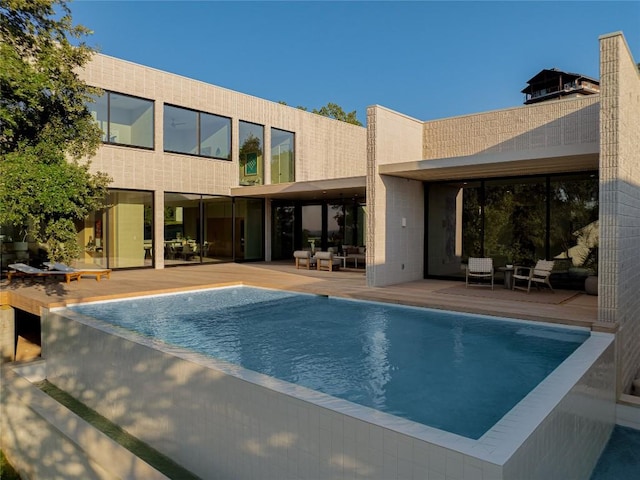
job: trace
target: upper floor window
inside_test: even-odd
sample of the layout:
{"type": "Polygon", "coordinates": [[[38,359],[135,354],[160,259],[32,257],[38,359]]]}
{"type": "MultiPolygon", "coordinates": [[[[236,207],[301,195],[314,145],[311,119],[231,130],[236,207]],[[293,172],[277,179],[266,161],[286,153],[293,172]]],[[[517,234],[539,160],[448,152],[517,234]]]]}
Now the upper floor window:
{"type": "Polygon", "coordinates": [[[154,101],[113,92],[106,91],[103,95],[94,97],[95,102],[87,105],[89,111],[96,122],[102,130],[102,141],[106,143],[139,147],[152,149],[154,145],[154,101]]]}
{"type": "Polygon", "coordinates": [[[274,184],[291,182],[295,181],[294,133],[272,128],[271,131],[271,183],[274,184]]]}
{"type": "Polygon", "coordinates": [[[231,119],[219,116],[164,104],[164,151],[177,153],[181,153],[226,160],[231,160],[231,119]]]}
{"type": "Polygon", "coordinates": [[[261,125],[240,121],[239,126],[239,185],[262,185],[264,182],[263,148],[264,142],[264,127],[261,125]]]}

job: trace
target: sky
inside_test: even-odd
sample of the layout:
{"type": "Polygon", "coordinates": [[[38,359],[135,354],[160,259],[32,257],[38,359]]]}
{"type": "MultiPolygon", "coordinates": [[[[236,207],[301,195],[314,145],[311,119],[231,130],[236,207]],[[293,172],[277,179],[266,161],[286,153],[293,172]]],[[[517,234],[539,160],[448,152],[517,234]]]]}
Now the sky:
{"type": "Polygon", "coordinates": [[[85,41],[102,53],[272,101],[315,109],[332,102],[341,106],[347,112],[356,111],[358,119],[365,125],[367,106],[377,104],[423,121],[523,105],[526,82],[544,68],[555,68],[599,79],[599,35],[622,31],[636,62],[640,62],[640,1],[480,1],[254,1],[110,1],[76,0],[70,3],[74,23],[83,25],[95,32],[85,41]]]}

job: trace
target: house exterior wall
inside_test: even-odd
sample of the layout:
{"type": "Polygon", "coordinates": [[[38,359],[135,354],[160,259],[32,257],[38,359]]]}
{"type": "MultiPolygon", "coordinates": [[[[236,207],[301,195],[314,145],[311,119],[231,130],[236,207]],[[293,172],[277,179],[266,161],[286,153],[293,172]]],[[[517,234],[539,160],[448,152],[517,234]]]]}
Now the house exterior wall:
{"type": "MultiPolygon", "coordinates": [[[[295,132],[295,181],[304,181],[364,176],[366,171],[366,128],[331,119],[273,102],[122,60],[97,54],[80,74],[88,84],[112,91],[144,98],[155,101],[154,115],[155,151],[104,144],[92,160],[92,169],[108,172],[113,178],[112,188],[118,188],[228,195],[230,188],[238,186],[238,124],[240,120],[265,125],[265,165],[267,169],[270,161],[270,127],[295,132]],[[163,106],[165,102],[170,104],[232,118],[232,161],[216,160],[163,152],[163,106]]],[[[267,184],[270,178],[268,170],[264,178],[267,184]]]]}
{"type": "MultiPolygon", "coordinates": [[[[90,85],[111,91],[154,101],[154,150],[149,150],[126,146],[103,144],[92,159],[91,170],[107,172],[112,178],[111,188],[153,191],[155,212],[154,251],[163,252],[164,192],[170,192],[215,195],[230,195],[230,189],[239,186],[239,121],[264,125],[264,180],[267,185],[271,182],[270,168],[271,154],[271,128],[294,132],[295,178],[297,182],[355,177],[363,177],[366,173],[366,129],[361,127],[184,77],[97,53],[79,75],[90,85]],[[163,119],[164,103],[231,118],[231,161],[221,160],[164,152],[163,119]]],[[[270,211],[265,211],[265,247],[269,247],[270,211]]],[[[155,269],[164,268],[164,258],[160,255],[155,257],[155,269]]],[[[265,259],[271,259],[271,250],[265,250],[265,259]]]]}
{"type": "Polygon", "coordinates": [[[632,379],[640,375],[640,276],[640,153],[639,148],[640,116],[640,74],[622,34],[618,32],[600,37],[601,100],[600,121],[601,149],[600,154],[600,196],[599,321],[608,323],[617,322],[619,326],[617,339],[619,374],[618,390],[629,392],[632,379]]]}
{"type": "Polygon", "coordinates": [[[424,246],[424,196],[422,183],[418,181],[377,175],[377,167],[381,164],[399,162],[420,158],[422,150],[422,122],[379,106],[371,106],[367,112],[368,137],[367,164],[367,282],[369,286],[380,286],[414,280],[423,278],[424,246]]]}
{"type": "Polygon", "coordinates": [[[424,122],[424,142],[422,159],[438,159],[483,154],[511,153],[558,147],[574,147],[577,152],[592,151],[597,153],[599,140],[598,120],[599,102],[598,94],[587,97],[567,99],[482,113],[424,122]]]}

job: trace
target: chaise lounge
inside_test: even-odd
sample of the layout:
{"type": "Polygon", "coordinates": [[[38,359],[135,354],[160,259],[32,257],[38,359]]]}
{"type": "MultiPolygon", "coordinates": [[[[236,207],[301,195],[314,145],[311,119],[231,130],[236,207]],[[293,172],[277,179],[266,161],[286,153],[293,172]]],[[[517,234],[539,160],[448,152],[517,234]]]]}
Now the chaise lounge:
{"type": "Polygon", "coordinates": [[[90,276],[92,275],[96,277],[96,281],[100,281],[102,277],[110,278],[111,269],[77,269],[69,266],[63,263],[55,262],[44,262],[44,265],[49,268],[48,272],[58,272],[73,273],[77,273],[81,276],[90,276]]]}
{"type": "Polygon", "coordinates": [[[81,272],[69,272],[59,271],[43,270],[21,263],[7,265],[10,269],[7,274],[8,282],[10,283],[14,277],[35,278],[33,277],[47,278],[64,277],[67,284],[69,284],[72,279],[80,280],[81,276],[81,272]]]}

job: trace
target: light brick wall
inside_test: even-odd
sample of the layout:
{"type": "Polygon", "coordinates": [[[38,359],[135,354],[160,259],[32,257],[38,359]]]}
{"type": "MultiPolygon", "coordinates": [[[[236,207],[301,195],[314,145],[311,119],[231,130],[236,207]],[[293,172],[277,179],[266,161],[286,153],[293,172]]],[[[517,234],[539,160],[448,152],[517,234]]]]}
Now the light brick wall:
{"type": "Polygon", "coordinates": [[[600,127],[601,142],[600,161],[600,230],[599,281],[599,320],[603,322],[618,322],[619,328],[617,339],[619,371],[619,389],[629,393],[631,380],[640,374],[640,238],[640,77],[635,62],[621,32],[600,37],[601,112],[600,127]]]}
{"type": "Polygon", "coordinates": [[[510,153],[552,148],[585,145],[593,145],[596,152],[598,143],[599,95],[577,98],[545,102],[538,104],[426,122],[424,124],[424,144],[423,159],[436,159],[483,154],[510,153]]]}
{"type": "Polygon", "coordinates": [[[107,145],[102,146],[93,161],[91,169],[106,171],[113,176],[112,188],[122,188],[210,194],[229,194],[229,188],[238,186],[238,120],[265,125],[265,163],[270,162],[270,140],[269,129],[273,127],[295,133],[296,181],[304,181],[364,176],[366,171],[366,129],[244,94],[173,74],[103,55],[97,55],[80,74],[88,84],[117,92],[155,100],[155,151],[107,145]],[[163,153],[163,106],[165,102],[174,105],[232,118],[232,162],[183,155],[163,153]]]}
{"type": "Polygon", "coordinates": [[[404,282],[423,278],[424,246],[424,196],[422,182],[394,177],[378,175],[378,165],[419,159],[422,152],[422,122],[378,106],[371,106],[367,112],[368,138],[367,207],[367,282],[369,286],[380,286],[404,282]],[[404,218],[406,227],[401,226],[404,218]]]}

